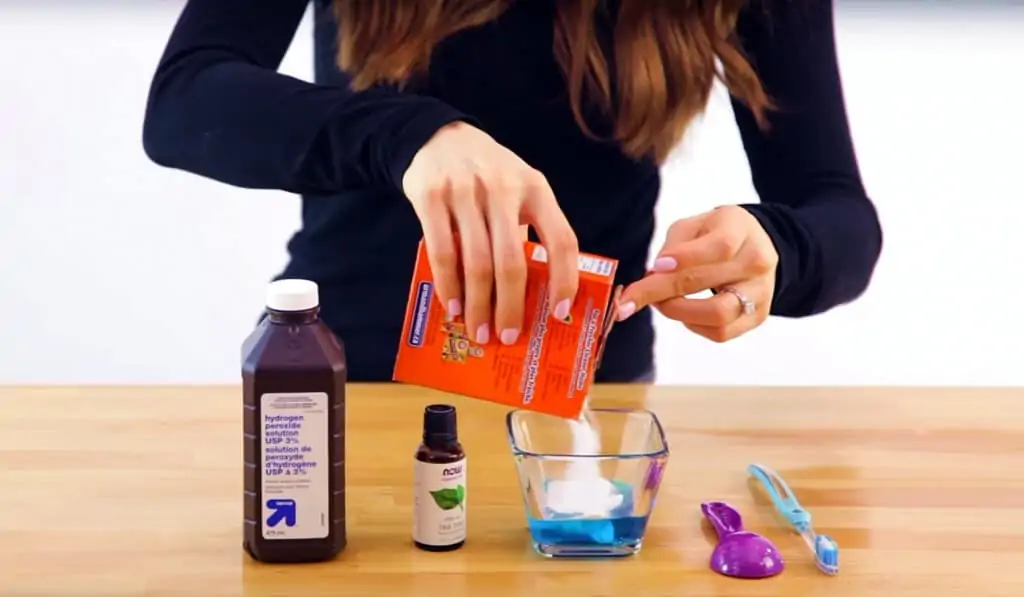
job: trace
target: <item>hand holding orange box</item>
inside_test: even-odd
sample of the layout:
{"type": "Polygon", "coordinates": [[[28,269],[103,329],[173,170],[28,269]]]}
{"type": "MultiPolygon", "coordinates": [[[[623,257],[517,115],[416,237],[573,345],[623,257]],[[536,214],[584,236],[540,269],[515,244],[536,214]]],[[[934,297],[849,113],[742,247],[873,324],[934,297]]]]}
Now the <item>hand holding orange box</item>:
{"type": "Polygon", "coordinates": [[[553,318],[549,297],[547,253],[541,244],[525,241],[528,274],[526,289],[523,330],[516,344],[507,346],[494,341],[484,345],[474,343],[461,317],[449,319],[434,293],[434,285],[424,243],[420,242],[402,334],[393,375],[394,381],[414,384],[525,409],[568,418],[579,418],[602,355],[605,341],[614,321],[615,308],[622,287],[613,288],[618,260],[581,253],[579,261],[579,289],[566,322],[553,318]]]}

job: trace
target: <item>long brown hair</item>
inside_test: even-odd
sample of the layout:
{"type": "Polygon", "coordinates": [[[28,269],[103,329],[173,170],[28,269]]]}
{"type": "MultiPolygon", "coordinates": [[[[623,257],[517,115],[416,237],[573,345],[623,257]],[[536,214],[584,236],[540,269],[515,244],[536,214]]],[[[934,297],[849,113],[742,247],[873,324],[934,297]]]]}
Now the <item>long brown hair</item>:
{"type": "MultiPolygon", "coordinates": [[[[583,117],[583,101],[595,101],[614,122],[612,135],[626,154],[638,158],[650,154],[661,163],[683,135],[689,124],[705,109],[715,80],[721,80],[730,92],[751,110],[760,126],[767,127],[766,113],[772,106],[756,74],[734,38],[738,15],[747,0],[623,0],[615,23],[613,53],[608,57],[601,51],[595,29],[595,17],[604,0],[558,0],[553,52],[566,78],[569,98],[577,123],[588,136],[596,137],[583,117]],[[610,79],[609,59],[615,67],[615,82],[610,79]]],[[[427,68],[432,51],[445,38],[461,30],[481,25],[499,16],[513,0],[333,0],[339,27],[338,65],[351,75],[356,90],[380,83],[402,84],[427,68]]]]}

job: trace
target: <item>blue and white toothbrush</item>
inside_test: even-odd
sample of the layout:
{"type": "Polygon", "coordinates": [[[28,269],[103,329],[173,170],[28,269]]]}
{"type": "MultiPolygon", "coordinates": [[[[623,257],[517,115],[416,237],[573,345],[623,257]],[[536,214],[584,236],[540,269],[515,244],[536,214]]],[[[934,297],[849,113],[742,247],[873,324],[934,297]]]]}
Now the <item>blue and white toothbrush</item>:
{"type": "Polygon", "coordinates": [[[761,483],[777,510],[803,538],[813,554],[817,566],[824,574],[833,575],[838,574],[839,564],[839,545],[829,536],[816,534],[811,524],[811,514],[800,505],[791,489],[781,476],[769,468],[756,464],[750,464],[747,471],[761,483]]]}

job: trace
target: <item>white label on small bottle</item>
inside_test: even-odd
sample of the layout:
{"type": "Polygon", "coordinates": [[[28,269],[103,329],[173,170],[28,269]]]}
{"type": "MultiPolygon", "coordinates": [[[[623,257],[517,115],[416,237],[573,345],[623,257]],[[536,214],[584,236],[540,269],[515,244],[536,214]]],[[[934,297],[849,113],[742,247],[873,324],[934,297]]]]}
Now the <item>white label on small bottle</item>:
{"type": "Polygon", "coordinates": [[[456,462],[441,464],[427,463],[415,460],[414,486],[413,538],[416,542],[432,546],[445,546],[464,541],[466,537],[466,458],[456,462]]]}
{"type": "Polygon", "coordinates": [[[261,396],[262,433],[262,537],[269,540],[321,539],[328,537],[330,528],[329,441],[329,402],[327,393],[266,393],[261,396]]]}

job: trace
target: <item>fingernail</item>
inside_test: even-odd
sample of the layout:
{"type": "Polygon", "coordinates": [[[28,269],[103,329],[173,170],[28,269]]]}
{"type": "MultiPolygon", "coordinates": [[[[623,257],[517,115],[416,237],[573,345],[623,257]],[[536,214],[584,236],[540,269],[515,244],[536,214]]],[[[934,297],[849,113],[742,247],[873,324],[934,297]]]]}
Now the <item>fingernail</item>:
{"type": "Polygon", "coordinates": [[[556,305],[554,312],[554,317],[559,320],[564,321],[568,320],[570,314],[571,302],[569,299],[564,299],[556,305]]]}
{"type": "Polygon", "coordinates": [[[631,301],[621,304],[618,308],[618,320],[622,321],[626,319],[635,313],[636,309],[636,304],[631,301]]]}
{"type": "Polygon", "coordinates": [[[659,257],[654,261],[652,269],[656,272],[669,272],[675,270],[678,265],[676,260],[671,257],[659,257]]]}
{"type": "Polygon", "coordinates": [[[508,328],[503,330],[500,335],[500,340],[502,344],[507,345],[511,345],[515,343],[519,336],[519,330],[517,329],[508,328]]]}
{"type": "Polygon", "coordinates": [[[447,313],[449,317],[459,317],[462,313],[462,305],[460,299],[449,299],[447,302],[447,313]]]}
{"type": "Polygon", "coordinates": [[[477,329],[476,338],[476,343],[482,345],[488,343],[489,339],[489,324],[483,324],[477,329]]]}

